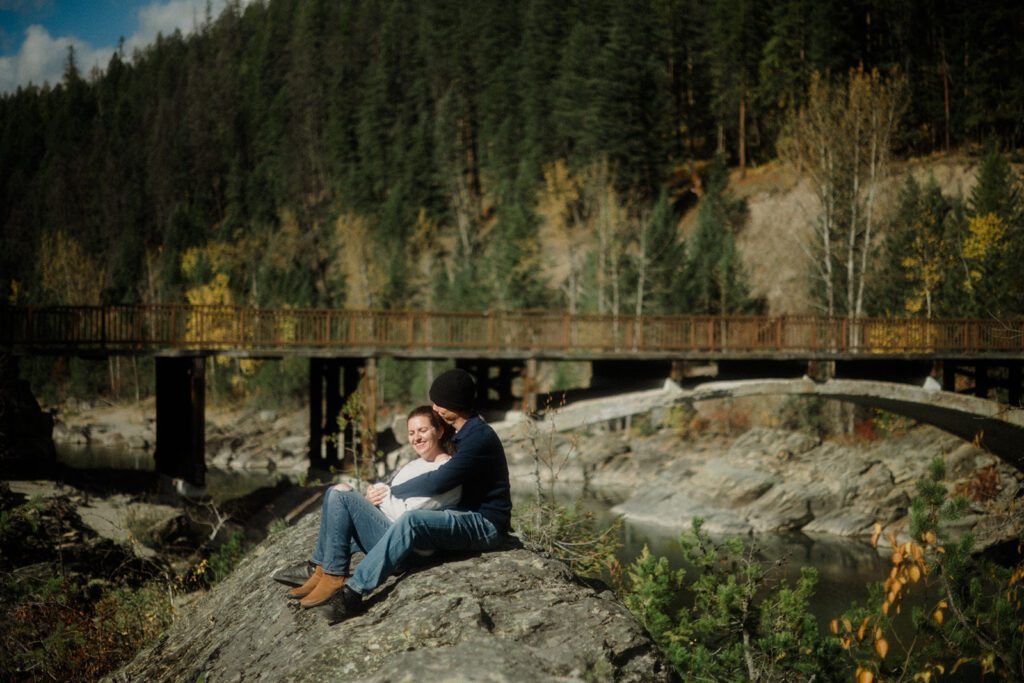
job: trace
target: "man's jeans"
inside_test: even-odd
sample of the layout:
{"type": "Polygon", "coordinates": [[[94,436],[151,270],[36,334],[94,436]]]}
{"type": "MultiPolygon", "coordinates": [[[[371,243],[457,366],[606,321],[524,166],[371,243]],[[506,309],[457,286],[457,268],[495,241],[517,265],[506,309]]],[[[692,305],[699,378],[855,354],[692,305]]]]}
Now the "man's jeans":
{"type": "Polygon", "coordinates": [[[384,514],[356,491],[338,491],[331,485],[325,492],[322,505],[322,513],[318,538],[312,561],[322,567],[323,571],[329,574],[345,576],[349,575],[349,566],[352,554],[360,549],[367,552],[377,544],[392,524],[384,514]]]}
{"type": "Polygon", "coordinates": [[[381,538],[365,555],[346,585],[360,594],[367,594],[384,582],[387,578],[415,549],[424,550],[431,549],[457,551],[484,550],[496,546],[503,536],[491,522],[477,512],[421,510],[414,510],[405,513],[388,528],[381,538]]]}

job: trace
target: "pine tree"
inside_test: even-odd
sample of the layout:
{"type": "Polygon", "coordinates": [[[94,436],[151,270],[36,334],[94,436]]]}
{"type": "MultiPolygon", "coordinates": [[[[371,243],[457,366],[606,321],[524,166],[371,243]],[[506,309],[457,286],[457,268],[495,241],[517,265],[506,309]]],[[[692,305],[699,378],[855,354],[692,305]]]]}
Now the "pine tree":
{"type": "Polygon", "coordinates": [[[636,3],[618,3],[613,6],[607,40],[597,58],[597,72],[593,78],[594,108],[590,111],[595,120],[594,131],[598,137],[601,152],[611,162],[619,189],[631,188],[640,191],[644,197],[654,197],[662,182],[666,149],[664,133],[668,113],[664,69],[657,61],[659,48],[665,41],[663,29],[648,8],[636,3]]]}
{"type": "Polygon", "coordinates": [[[970,293],[974,315],[1003,317],[1024,312],[1024,278],[1020,266],[1024,257],[1024,198],[1021,181],[1002,154],[992,149],[984,158],[978,173],[978,179],[969,199],[966,227],[962,243],[962,253],[967,269],[965,284],[970,293]]]}
{"type": "Polygon", "coordinates": [[[767,26],[762,3],[751,0],[722,0],[708,7],[708,20],[706,28],[706,55],[712,80],[714,96],[712,105],[715,111],[719,132],[718,153],[724,153],[726,133],[733,142],[733,151],[741,172],[745,173],[748,157],[748,128],[751,120],[752,98],[757,88],[758,67],[767,26]]]}
{"type": "Polygon", "coordinates": [[[724,160],[720,155],[712,167],[708,178],[706,194],[699,209],[696,229],[686,245],[687,259],[685,278],[693,294],[690,313],[724,315],[756,311],[762,305],[752,298],[735,245],[735,239],[746,220],[746,204],[741,200],[736,200],[727,189],[728,175],[724,160]]]}

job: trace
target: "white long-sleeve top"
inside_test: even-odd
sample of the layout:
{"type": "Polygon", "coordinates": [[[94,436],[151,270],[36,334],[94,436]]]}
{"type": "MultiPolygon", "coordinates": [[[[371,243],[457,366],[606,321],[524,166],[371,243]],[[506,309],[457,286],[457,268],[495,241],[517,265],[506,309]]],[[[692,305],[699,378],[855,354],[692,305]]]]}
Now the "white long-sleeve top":
{"type": "MultiPolygon", "coordinates": [[[[379,507],[386,517],[393,522],[401,515],[408,511],[418,509],[446,509],[459,503],[461,496],[461,485],[440,494],[429,497],[412,497],[403,499],[392,496],[390,491],[379,507]]],[[[430,462],[418,457],[399,469],[389,484],[393,487],[426,473],[438,469],[448,460],[430,462]]]]}

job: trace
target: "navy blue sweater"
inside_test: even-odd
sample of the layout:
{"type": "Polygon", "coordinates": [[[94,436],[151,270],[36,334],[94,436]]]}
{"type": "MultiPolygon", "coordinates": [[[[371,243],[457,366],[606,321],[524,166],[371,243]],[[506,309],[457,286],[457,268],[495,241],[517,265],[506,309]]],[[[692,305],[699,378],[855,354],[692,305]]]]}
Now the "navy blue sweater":
{"type": "Polygon", "coordinates": [[[490,521],[502,532],[507,532],[510,527],[512,505],[507,462],[502,444],[495,432],[478,414],[470,417],[454,437],[455,452],[452,459],[436,470],[416,477],[391,489],[392,495],[402,498],[436,495],[462,485],[462,496],[457,510],[478,512],[490,521]]]}

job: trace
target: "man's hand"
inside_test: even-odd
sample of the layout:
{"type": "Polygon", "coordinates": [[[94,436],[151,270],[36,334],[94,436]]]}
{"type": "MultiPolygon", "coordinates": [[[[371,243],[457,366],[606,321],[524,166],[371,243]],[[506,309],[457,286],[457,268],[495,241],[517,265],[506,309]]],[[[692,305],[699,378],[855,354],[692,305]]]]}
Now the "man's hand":
{"type": "Polygon", "coordinates": [[[373,505],[378,506],[386,499],[390,491],[390,487],[388,485],[381,483],[380,483],[369,486],[365,494],[365,498],[373,505]]]}

